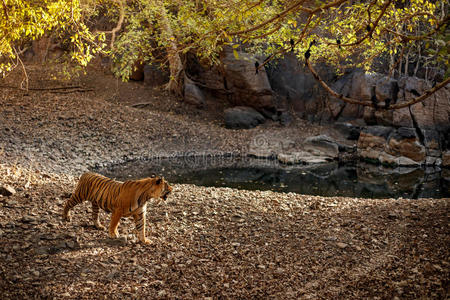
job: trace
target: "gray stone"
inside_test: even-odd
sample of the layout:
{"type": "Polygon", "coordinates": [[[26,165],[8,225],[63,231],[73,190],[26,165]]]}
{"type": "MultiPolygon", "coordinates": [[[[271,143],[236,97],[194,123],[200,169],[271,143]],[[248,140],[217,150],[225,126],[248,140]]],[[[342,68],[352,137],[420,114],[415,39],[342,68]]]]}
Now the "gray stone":
{"type": "Polygon", "coordinates": [[[391,101],[395,98],[397,97],[398,89],[398,85],[397,80],[387,77],[383,77],[379,79],[378,79],[376,83],[375,91],[378,101],[382,101],[385,102],[386,100],[391,101]]]}
{"type": "MultiPolygon", "coordinates": [[[[420,131],[422,132],[424,139],[424,144],[428,151],[437,150],[439,151],[441,149],[440,144],[440,135],[438,131],[434,130],[427,130],[425,129],[420,131]]],[[[438,155],[432,155],[435,156],[440,156],[438,155]]]]}
{"type": "Polygon", "coordinates": [[[229,109],[225,109],[225,127],[232,129],[247,129],[255,127],[260,124],[264,123],[265,119],[261,114],[254,109],[250,107],[237,106],[229,109]]]}
{"type": "Polygon", "coordinates": [[[311,152],[318,151],[322,153],[326,156],[333,157],[338,157],[339,153],[339,145],[331,138],[325,135],[318,135],[320,136],[315,136],[306,138],[304,142],[304,148],[309,151],[311,152]]]}
{"type": "Polygon", "coordinates": [[[391,133],[394,129],[392,127],[380,126],[368,126],[364,128],[362,132],[369,134],[373,136],[383,137],[383,138],[387,139],[391,133]]]}
{"type": "Polygon", "coordinates": [[[351,140],[358,140],[359,136],[360,136],[361,128],[360,126],[355,126],[350,123],[342,122],[336,122],[333,127],[341,133],[346,139],[351,140]]]}
{"type": "Polygon", "coordinates": [[[159,66],[155,64],[151,64],[153,65],[145,65],[143,69],[144,75],[144,82],[146,85],[155,86],[159,86],[169,82],[170,78],[170,75],[168,70],[159,66]]]}
{"type": "MultiPolygon", "coordinates": [[[[272,90],[266,72],[264,68],[260,68],[256,74],[254,63],[259,59],[251,55],[244,52],[238,51],[238,59],[235,57],[232,49],[228,46],[221,55],[221,59],[227,88],[231,93],[231,102],[235,105],[250,106],[259,110],[264,108],[269,109],[274,107],[274,99],[272,90]]],[[[260,65],[262,65],[262,61],[259,61],[260,65]]]]}
{"type": "MultiPolygon", "coordinates": [[[[450,104],[447,99],[450,99],[450,84],[445,88],[443,88],[435,92],[434,94],[423,101],[415,104],[410,107],[411,113],[414,117],[418,127],[422,129],[429,129],[443,131],[447,130],[450,126],[450,123],[448,117],[450,114],[450,104]]],[[[432,87],[425,80],[414,77],[403,77],[398,80],[400,90],[398,98],[399,103],[407,102],[416,97],[416,94],[422,95],[427,90],[432,87]]],[[[394,126],[399,126],[398,124],[394,124],[394,126]]]]}
{"type": "Polygon", "coordinates": [[[191,80],[186,76],[185,75],[184,92],[184,101],[189,104],[194,105],[199,108],[202,108],[205,104],[205,98],[200,88],[191,80]]]}

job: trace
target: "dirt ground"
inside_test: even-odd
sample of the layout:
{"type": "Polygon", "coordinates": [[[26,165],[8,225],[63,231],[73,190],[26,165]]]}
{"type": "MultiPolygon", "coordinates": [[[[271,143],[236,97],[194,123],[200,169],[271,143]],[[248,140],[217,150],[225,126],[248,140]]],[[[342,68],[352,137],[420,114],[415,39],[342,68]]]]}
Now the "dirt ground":
{"type": "MultiPolygon", "coordinates": [[[[17,191],[14,195],[0,197],[0,294],[2,299],[150,299],[154,298],[213,299],[232,298],[329,299],[447,299],[449,291],[449,199],[369,199],[334,197],[320,197],[265,191],[247,191],[224,188],[212,188],[175,184],[173,193],[166,202],[149,206],[147,235],[152,241],[151,245],[142,245],[136,240],[131,220],[124,219],[119,228],[122,238],[115,240],[108,239],[106,231],[98,231],[90,224],[90,204],[76,206],[71,223],[62,222],[61,209],[81,173],[91,167],[146,157],[193,153],[226,153],[238,151],[244,154],[256,136],[282,137],[300,144],[304,137],[321,133],[334,134],[329,129],[311,125],[297,118],[288,128],[272,122],[251,130],[228,130],[223,127],[221,116],[224,103],[211,103],[205,111],[186,106],[159,88],[152,88],[136,82],[122,83],[98,70],[91,70],[88,76],[69,82],[50,78],[51,70],[42,71],[42,66],[29,67],[30,91],[16,90],[21,78],[20,73],[12,74],[0,83],[0,186],[9,185],[17,191]],[[137,103],[146,103],[144,109],[130,107],[137,103]]],[[[102,211],[101,220],[107,226],[109,216],[102,211]]]]}

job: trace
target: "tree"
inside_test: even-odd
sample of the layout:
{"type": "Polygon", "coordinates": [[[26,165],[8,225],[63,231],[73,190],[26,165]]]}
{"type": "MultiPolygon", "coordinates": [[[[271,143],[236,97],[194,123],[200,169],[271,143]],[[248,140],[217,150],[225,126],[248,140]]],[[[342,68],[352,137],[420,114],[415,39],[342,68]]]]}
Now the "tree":
{"type": "Polygon", "coordinates": [[[71,41],[72,49],[72,58],[81,64],[85,66],[89,61],[101,48],[103,35],[94,35],[89,29],[83,21],[83,15],[90,12],[88,2],[84,7],[78,0],[2,0],[2,8],[0,22],[0,73],[3,77],[16,66],[21,65],[24,67],[20,58],[20,54],[26,50],[22,47],[31,41],[37,39],[50,32],[57,32],[66,34],[71,41]]]}
{"type": "MultiPolygon", "coordinates": [[[[184,57],[189,52],[194,53],[204,62],[211,64],[219,63],[219,56],[225,47],[232,47],[237,55],[237,49],[268,57],[258,68],[290,51],[296,54],[300,60],[307,60],[307,65],[316,77],[329,92],[333,92],[312,68],[314,63],[323,61],[336,66],[338,70],[354,67],[361,67],[368,71],[372,69],[374,59],[382,55],[391,55],[391,69],[395,69],[405,58],[405,48],[409,60],[413,55],[411,49],[421,50],[421,57],[431,57],[435,64],[448,65],[450,56],[447,50],[450,38],[447,13],[449,6],[448,0],[335,0],[331,1],[305,0],[203,0],[188,1],[167,0],[92,0],[82,4],[74,0],[73,9],[78,21],[74,23],[66,6],[65,13],[59,14],[59,28],[64,28],[61,24],[77,24],[87,15],[95,15],[101,7],[107,7],[110,15],[118,20],[118,29],[103,34],[111,33],[110,53],[116,60],[116,72],[126,80],[137,60],[159,63],[163,52],[170,66],[171,78],[168,88],[179,93],[181,89],[184,57]]],[[[84,39],[75,39],[79,52],[85,54],[73,57],[82,62],[87,56],[82,46],[93,42],[97,37],[81,27],[69,26],[70,30],[83,33],[84,39]]],[[[449,83],[448,71],[443,81],[413,101],[421,101],[431,94],[449,83]]],[[[14,2],[3,0],[7,3],[5,12],[12,9],[14,2]]],[[[356,99],[349,99],[335,93],[343,101],[355,103],[356,99]]],[[[43,1],[48,4],[69,2],[70,1],[43,1]]],[[[10,45],[20,39],[20,33],[17,39],[6,40],[10,45]]],[[[373,106],[372,103],[358,101],[362,105],[373,106]]],[[[51,30],[55,26],[46,26],[44,30],[51,30]]],[[[400,108],[393,105],[389,108],[400,108]]],[[[14,3],[24,2],[15,0],[14,3]]]]}

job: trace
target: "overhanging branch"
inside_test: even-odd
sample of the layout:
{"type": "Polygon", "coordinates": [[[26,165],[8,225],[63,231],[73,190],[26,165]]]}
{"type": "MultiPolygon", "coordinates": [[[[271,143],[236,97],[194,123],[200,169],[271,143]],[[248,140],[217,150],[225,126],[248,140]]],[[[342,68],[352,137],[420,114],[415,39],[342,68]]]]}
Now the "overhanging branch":
{"type": "MultiPolygon", "coordinates": [[[[328,86],[328,84],[321,79],[321,78],[312,66],[309,60],[307,60],[306,63],[313,76],[322,86],[328,93],[337,98],[345,102],[352,104],[360,105],[375,108],[371,102],[366,101],[362,101],[344,96],[343,94],[338,93],[328,86]]],[[[399,103],[391,105],[386,110],[392,110],[399,109],[411,106],[424,100],[437,91],[450,83],[450,78],[447,79],[440,83],[435,85],[434,87],[426,91],[420,96],[416,97],[409,101],[404,103],[399,103]]],[[[378,107],[378,109],[386,109],[382,107],[378,107]]]]}

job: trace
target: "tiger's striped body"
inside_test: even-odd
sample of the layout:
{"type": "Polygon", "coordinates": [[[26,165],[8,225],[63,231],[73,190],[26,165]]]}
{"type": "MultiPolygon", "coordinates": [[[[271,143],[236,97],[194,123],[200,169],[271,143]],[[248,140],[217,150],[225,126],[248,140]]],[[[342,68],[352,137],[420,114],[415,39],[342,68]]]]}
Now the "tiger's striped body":
{"type": "Polygon", "coordinates": [[[85,173],[81,177],[75,190],[71,197],[65,204],[63,215],[64,219],[68,221],[70,220],[69,210],[76,205],[84,201],[90,201],[92,204],[92,216],[95,227],[101,229],[105,229],[99,222],[99,208],[112,213],[111,221],[109,227],[109,233],[111,237],[118,238],[118,233],[117,228],[119,224],[121,217],[127,217],[132,216],[135,222],[140,242],[149,243],[145,236],[146,206],[147,201],[152,198],[160,198],[165,200],[172,189],[170,185],[163,178],[148,178],[122,182],[113,180],[98,174],[92,173],[85,173]]]}

